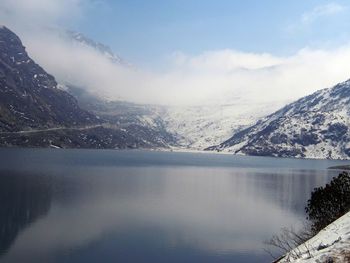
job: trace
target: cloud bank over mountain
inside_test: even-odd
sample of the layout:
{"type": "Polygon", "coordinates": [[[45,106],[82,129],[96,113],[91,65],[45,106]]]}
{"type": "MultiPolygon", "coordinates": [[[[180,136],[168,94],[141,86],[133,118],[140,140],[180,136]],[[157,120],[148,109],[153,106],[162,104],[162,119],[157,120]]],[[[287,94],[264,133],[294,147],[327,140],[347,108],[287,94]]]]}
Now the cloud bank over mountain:
{"type": "Polygon", "coordinates": [[[288,56],[278,56],[266,53],[252,53],[229,49],[207,51],[200,54],[187,54],[180,51],[176,51],[168,56],[168,65],[160,70],[124,66],[113,63],[106,57],[91,47],[73,42],[58,32],[83,18],[87,9],[99,4],[99,1],[85,0],[50,0],[46,1],[32,0],[3,0],[0,4],[0,10],[1,23],[16,31],[21,37],[29,53],[35,60],[60,81],[78,85],[92,92],[109,99],[121,99],[144,103],[183,105],[219,103],[223,104],[234,103],[238,100],[242,102],[250,103],[282,101],[290,101],[313,92],[318,89],[328,87],[340,81],[350,78],[349,70],[350,66],[350,44],[330,49],[314,49],[306,47],[288,56]]]}

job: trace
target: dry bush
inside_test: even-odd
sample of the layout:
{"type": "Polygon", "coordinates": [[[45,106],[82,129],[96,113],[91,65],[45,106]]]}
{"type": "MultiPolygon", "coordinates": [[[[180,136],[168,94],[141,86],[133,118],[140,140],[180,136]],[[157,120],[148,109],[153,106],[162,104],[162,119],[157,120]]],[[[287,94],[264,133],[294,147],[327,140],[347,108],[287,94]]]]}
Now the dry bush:
{"type": "Polygon", "coordinates": [[[275,235],[269,240],[265,241],[265,245],[269,246],[264,250],[276,260],[283,258],[288,262],[288,261],[299,258],[303,253],[307,253],[311,256],[307,247],[301,248],[299,246],[304,243],[313,236],[309,226],[304,226],[303,230],[296,231],[293,227],[287,228],[283,228],[279,234],[275,235]]]}

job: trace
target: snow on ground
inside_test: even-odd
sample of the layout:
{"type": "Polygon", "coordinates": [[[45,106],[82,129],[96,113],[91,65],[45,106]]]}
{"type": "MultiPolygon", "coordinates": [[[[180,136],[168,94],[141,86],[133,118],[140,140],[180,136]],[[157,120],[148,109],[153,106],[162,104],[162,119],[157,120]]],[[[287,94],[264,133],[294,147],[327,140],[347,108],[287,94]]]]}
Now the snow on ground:
{"type": "Polygon", "coordinates": [[[285,258],[280,260],[279,262],[282,263],[286,262],[305,263],[317,262],[321,263],[342,262],[350,262],[350,212],[349,212],[322,230],[315,236],[289,253],[285,258]]]}
{"type": "Polygon", "coordinates": [[[166,112],[162,117],[166,124],[167,130],[172,133],[178,135],[180,147],[195,150],[202,150],[210,146],[217,145],[228,139],[236,132],[253,124],[259,119],[273,112],[283,105],[285,102],[277,103],[254,104],[241,101],[233,104],[215,105],[191,106],[184,107],[176,106],[168,108],[166,112]]]}
{"type": "Polygon", "coordinates": [[[273,156],[313,158],[336,159],[350,159],[350,129],[348,128],[350,124],[350,108],[349,104],[350,98],[350,80],[341,83],[331,88],[321,90],[300,99],[284,107],[278,111],[263,119],[246,131],[241,133],[237,133],[229,140],[213,149],[224,151],[253,155],[266,155],[273,156]]]}

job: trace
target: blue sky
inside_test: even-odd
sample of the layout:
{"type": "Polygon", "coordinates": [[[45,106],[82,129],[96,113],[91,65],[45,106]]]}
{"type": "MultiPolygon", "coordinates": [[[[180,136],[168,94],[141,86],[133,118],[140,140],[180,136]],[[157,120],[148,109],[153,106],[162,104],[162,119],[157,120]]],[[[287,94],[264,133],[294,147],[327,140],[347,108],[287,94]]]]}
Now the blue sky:
{"type": "Polygon", "coordinates": [[[304,47],[323,48],[341,44],[349,41],[350,12],[347,1],[320,1],[310,0],[296,1],[248,0],[244,1],[226,0],[217,1],[211,0],[176,0],[170,1],[152,0],[148,1],[140,0],[100,0],[89,6],[80,20],[75,22],[74,27],[95,39],[108,44],[118,53],[135,63],[148,64],[150,60],[158,61],[174,51],[181,51],[187,54],[195,55],[207,50],[233,49],[248,52],[267,52],[278,55],[288,55],[304,47]],[[310,19],[304,19],[309,15],[310,19]]]}

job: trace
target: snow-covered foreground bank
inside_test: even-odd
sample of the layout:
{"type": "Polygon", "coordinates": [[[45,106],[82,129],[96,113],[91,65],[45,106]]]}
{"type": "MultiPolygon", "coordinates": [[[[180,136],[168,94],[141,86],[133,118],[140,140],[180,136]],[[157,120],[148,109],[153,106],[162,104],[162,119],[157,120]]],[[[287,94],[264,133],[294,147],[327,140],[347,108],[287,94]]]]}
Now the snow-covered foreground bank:
{"type": "Polygon", "coordinates": [[[349,212],[343,216],[332,223],[322,230],[315,236],[289,253],[286,257],[280,260],[279,262],[297,262],[306,263],[317,262],[321,263],[340,262],[350,262],[350,212],[349,212]]]}

